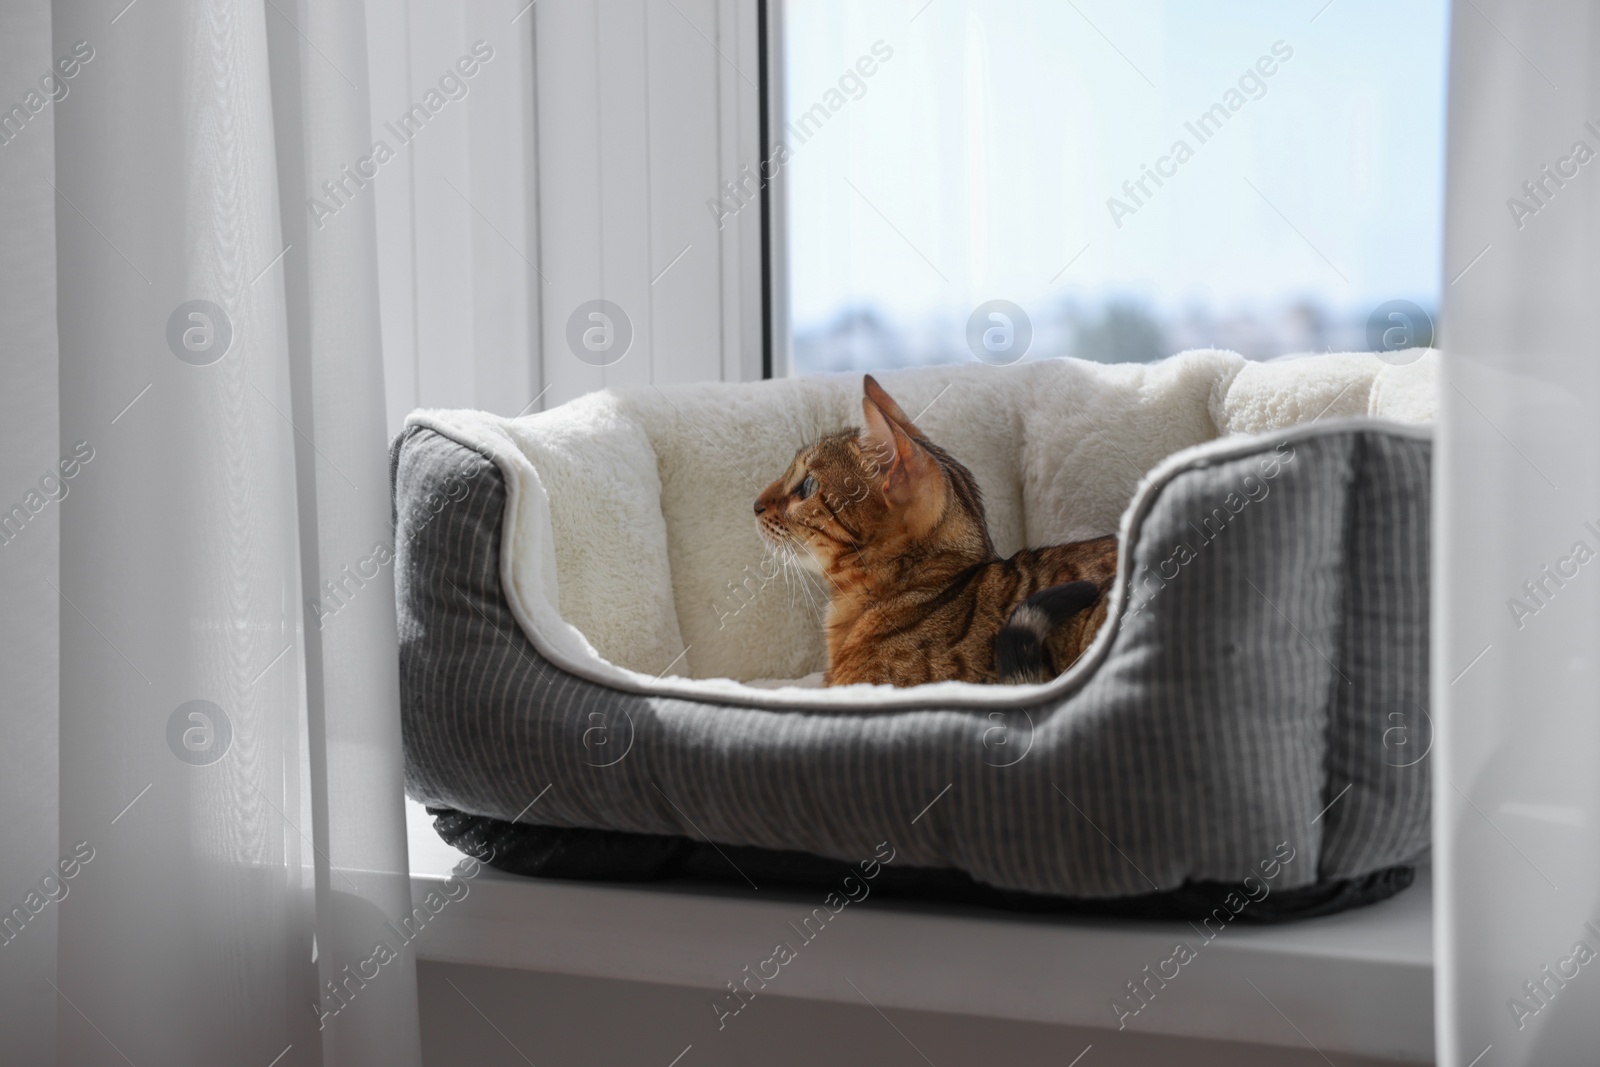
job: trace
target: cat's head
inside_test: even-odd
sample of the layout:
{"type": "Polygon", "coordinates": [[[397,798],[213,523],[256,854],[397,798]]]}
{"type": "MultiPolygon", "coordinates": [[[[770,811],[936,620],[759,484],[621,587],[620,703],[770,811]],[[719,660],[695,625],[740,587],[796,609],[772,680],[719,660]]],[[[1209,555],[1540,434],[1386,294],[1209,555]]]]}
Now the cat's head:
{"type": "Polygon", "coordinates": [[[802,549],[800,557],[813,559],[822,570],[831,572],[843,561],[861,568],[922,551],[941,550],[972,554],[975,561],[994,557],[978,484],[969,471],[919,430],[894,401],[870,375],[864,377],[863,426],[833,433],[799,449],[787,470],[761,493],[753,507],[762,538],[778,549],[802,549]]]}

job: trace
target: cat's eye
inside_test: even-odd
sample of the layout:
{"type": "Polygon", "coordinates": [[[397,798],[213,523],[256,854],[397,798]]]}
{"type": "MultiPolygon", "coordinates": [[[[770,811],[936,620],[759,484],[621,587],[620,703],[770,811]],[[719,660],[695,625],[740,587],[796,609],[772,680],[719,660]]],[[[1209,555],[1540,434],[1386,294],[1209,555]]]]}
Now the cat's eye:
{"type": "Polygon", "coordinates": [[[796,495],[798,499],[806,499],[810,497],[815,493],[817,486],[816,480],[811,476],[807,475],[801,482],[796,491],[796,495]]]}

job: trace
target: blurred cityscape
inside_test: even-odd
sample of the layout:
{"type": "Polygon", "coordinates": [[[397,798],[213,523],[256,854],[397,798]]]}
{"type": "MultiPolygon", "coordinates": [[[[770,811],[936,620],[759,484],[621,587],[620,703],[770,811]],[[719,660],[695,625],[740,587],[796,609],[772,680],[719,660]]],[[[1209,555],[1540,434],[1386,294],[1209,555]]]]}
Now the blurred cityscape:
{"type": "MultiPolygon", "coordinates": [[[[1223,313],[1197,306],[1169,315],[1131,297],[1094,303],[1067,298],[1047,310],[1029,310],[1034,334],[1026,359],[1068,356],[1105,363],[1153,361],[1195,347],[1230,349],[1257,361],[1295,353],[1369,350],[1368,322],[1372,309],[1335,311],[1310,300],[1296,300],[1263,310],[1223,313]]],[[[795,329],[792,374],[805,374],[971,362],[976,359],[965,342],[966,319],[956,314],[931,315],[908,322],[896,321],[869,305],[843,310],[828,324],[795,329]]]]}

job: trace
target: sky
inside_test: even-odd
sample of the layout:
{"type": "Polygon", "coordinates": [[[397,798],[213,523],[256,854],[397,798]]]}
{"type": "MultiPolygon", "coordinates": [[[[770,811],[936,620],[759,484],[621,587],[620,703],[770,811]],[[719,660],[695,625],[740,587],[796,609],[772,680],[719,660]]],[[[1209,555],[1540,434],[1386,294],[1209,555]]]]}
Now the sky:
{"type": "Polygon", "coordinates": [[[805,139],[787,135],[791,315],[797,331],[826,322],[844,308],[871,305],[902,321],[960,312],[997,297],[1029,307],[1071,296],[1090,302],[1128,295],[1168,313],[1199,305],[1222,311],[1257,308],[1303,298],[1350,313],[1396,298],[1436,307],[1439,292],[1445,61],[1448,29],[1445,0],[1183,0],[789,0],[785,25],[787,110],[792,120],[817,104],[845,102],[805,139]],[[1240,105],[1204,142],[1185,125],[1218,103],[1240,105]],[[1158,165],[1170,175],[1132,196],[1122,188],[1158,165]],[[1179,140],[1193,153],[1180,164],[1172,154],[1179,140]]]}

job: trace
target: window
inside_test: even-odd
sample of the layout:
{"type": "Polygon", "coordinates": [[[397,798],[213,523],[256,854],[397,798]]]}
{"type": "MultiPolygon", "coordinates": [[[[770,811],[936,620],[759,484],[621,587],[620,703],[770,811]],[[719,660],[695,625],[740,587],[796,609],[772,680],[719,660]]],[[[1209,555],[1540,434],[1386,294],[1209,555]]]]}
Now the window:
{"type": "Polygon", "coordinates": [[[788,291],[795,373],[972,361],[984,342],[1030,337],[1025,359],[1068,355],[1104,361],[1151,360],[1191,347],[1224,346],[1258,359],[1294,352],[1428,344],[1439,294],[1446,19],[1444,0],[1393,5],[1367,0],[1283,4],[1252,0],[1201,4],[1141,0],[906,0],[894,3],[806,0],[784,5],[786,125],[774,135],[788,146],[788,291]]]}

